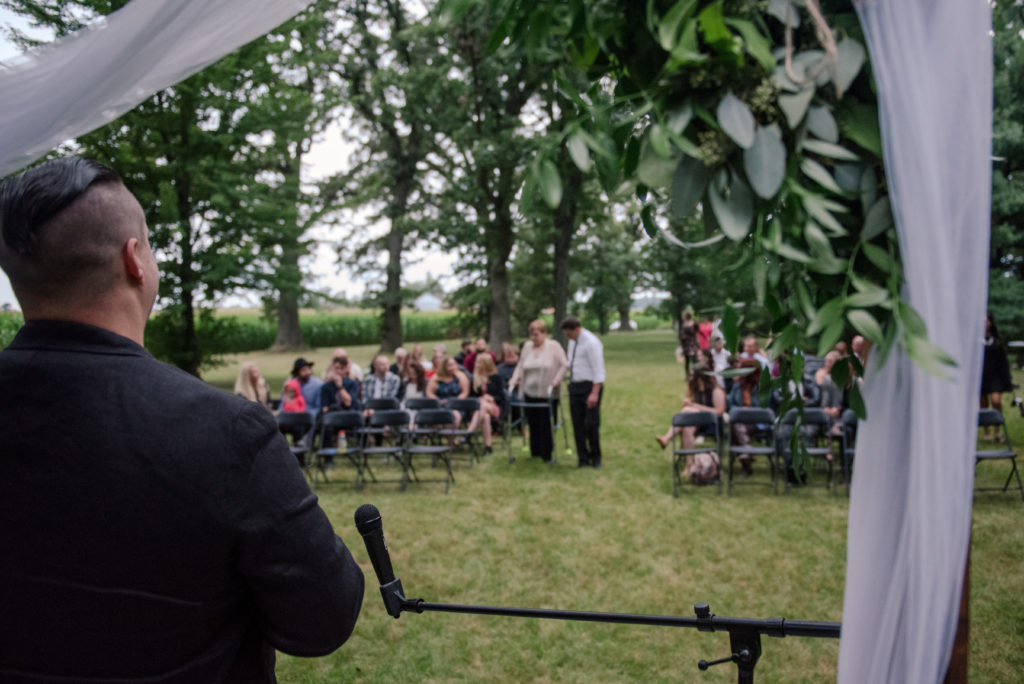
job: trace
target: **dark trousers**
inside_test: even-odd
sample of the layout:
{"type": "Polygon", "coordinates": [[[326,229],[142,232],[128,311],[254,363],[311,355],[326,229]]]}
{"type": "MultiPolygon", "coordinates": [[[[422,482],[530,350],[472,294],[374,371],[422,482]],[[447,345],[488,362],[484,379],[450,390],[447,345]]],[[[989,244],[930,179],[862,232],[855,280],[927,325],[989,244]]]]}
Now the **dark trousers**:
{"type": "Polygon", "coordinates": [[[588,408],[587,399],[593,388],[592,381],[569,383],[569,404],[573,425],[576,448],[579,464],[597,466],[601,464],[601,456],[599,435],[600,423],[600,404],[603,393],[603,387],[599,390],[598,403],[592,408],[588,408]]]}
{"type": "Polygon", "coordinates": [[[546,461],[551,461],[553,447],[552,416],[557,414],[558,406],[558,399],[552,399],[550,411],[547,405],[548,399],[528,396],[524,394],[525,401],[529,403],[545,404],[544,406],[532,407],[524,407],[524,411],[530,432],[530,446],[531,456],[539,457],[546,461]]]}

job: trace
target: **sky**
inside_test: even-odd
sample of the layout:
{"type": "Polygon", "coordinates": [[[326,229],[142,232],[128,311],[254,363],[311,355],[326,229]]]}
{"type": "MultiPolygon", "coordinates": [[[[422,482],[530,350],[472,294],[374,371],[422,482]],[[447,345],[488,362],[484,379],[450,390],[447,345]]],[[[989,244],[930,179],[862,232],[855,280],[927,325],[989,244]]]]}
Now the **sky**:
{"type": "MultiPolygon", "coordinates": [[[[318,242],[305,264],[310,277],[306,284],[313,289],[358,298],[363,294],[366,283],[354,275],[348,267],[337,265],[334,246],[341,236],[324,227],[313,228],[312,235],[318,242]]],[[[451,275],[456,260],[456,256],[433,251],[418,250],[411,252],[404,273],[406,283],[421,281],[430,275],[441,277],[444,287],[449,290],[454,289],[456,283],[451,275]]],[[[322,177],[342,169],[350,150],[342,140],[339,126],[333,125],[328,130],[324,140],[313,148],[307,158],[312,177],[322,177]]],[[[224,306],[239,306],[258,305],[261,292],[247,295],[239,294],[217,303],[224,306]]],[[[0,304],[9,303],[13,306],[17,305],[7,277],[0,270],[0,304]]],[[[0,62],[18,57],[19,51],[0,35],[0,62]]],[[[0,9],[0,26],[14,25],[26,29],[25,23],[8,10],[0,9]]],[[[364,230],[382,233],[388,226],[368,226],[364,230]]]]}

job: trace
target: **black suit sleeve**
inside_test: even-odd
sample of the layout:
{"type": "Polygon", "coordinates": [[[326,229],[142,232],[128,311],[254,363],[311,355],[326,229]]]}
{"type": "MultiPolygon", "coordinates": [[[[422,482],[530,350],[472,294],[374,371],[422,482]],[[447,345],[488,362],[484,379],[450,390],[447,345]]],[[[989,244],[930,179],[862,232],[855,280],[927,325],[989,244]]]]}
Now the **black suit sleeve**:
{"type": "Polygon", "coordinates": [[[269,642],[280,651],[299,656],[319,656],[335,651],[351,634],[359,612],[364,591],[363,574],[340,538],[336,536],[269,413],[254,404],[240,412],[234,424],[234,449],[229,495],[237,536],[237,566],[255,601],[262,630],[269,642]]]}

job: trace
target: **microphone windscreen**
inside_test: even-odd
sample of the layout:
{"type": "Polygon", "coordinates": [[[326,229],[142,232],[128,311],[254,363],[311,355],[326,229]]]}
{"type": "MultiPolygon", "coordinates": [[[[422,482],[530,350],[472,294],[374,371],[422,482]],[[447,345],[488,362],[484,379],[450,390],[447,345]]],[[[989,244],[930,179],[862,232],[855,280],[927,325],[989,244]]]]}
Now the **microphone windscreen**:
{"type": "Polygon", "coordinates": [[[381,527],[381,518],[379,510],[372,504],[367,503],[359,507],[354,514],[355,524],[360,534],[364,536],[375,527],[381,527]]]}

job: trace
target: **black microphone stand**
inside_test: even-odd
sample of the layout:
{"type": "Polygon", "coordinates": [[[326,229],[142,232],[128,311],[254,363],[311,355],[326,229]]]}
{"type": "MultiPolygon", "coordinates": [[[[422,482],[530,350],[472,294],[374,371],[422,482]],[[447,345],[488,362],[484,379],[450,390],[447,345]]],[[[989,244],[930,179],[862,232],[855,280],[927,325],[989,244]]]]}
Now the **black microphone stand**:
{"type": "MultiPolygon", "coordinates": [[[[382,536],[372,550],[370,536],[357,511],[357,525],[363,535],[375,569],[381,582],[380,589],[387,613],[396,619],[404,612],[439,612],[626,624],[695,628],[703,632],[729,632],[731,655],[714,661],[699,660],[698,667],[702,672],[715,665],[730,662],[737,664],[739,684],[753,684],[755,666],[762,652],[761,635],[776,637],[796,636],[805,637],[840,638],[841,623],[835,622],[792,620],[781,618],[756,619],[719,617],[711,613],[708,603],[695,603],[694,608],[696,617],[686,617],[486,606],[427,602],[422,599],[409,599],[405,597],[400,578],[394,578],[382,536]]],[[[366,505],[373,512],[374,533],[380,534],[380,517],[376,509],[366,505]]]]}

